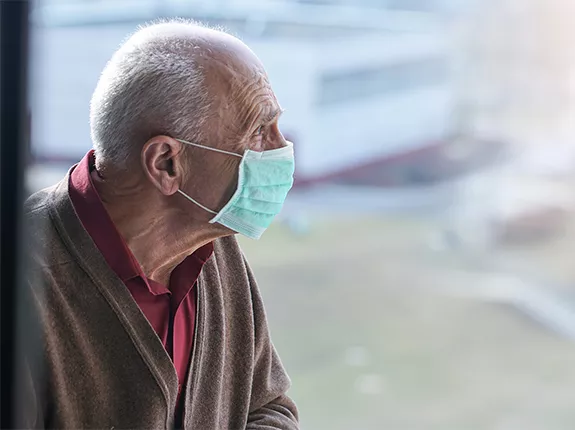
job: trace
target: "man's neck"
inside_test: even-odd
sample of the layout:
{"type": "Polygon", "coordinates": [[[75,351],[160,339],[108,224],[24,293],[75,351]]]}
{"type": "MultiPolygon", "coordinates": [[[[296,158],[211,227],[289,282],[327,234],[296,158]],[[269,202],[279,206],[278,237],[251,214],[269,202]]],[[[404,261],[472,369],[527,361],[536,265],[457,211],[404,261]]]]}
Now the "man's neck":
{"type": "Polygon", "coordinates": [[[132,192],[123,194],[115,187],[100,178],[97,173],[93,170],[92,177],[95,186],[113,223],[142,269],[146,277],[167,286],[172,272],[184,259],[203,246],[211,242],[222,235],[216,233],[210,224],[191,221],[183,226],[182,219],[182,213],[176,207],[170,208],[163,208],[160,202],[147,202],[139,200],[132,192]]]}
{"type": "Polygon", "coordinates": [[[111,217],[135,258],[139,263],[143,272],[148,278],[167,286],[172,272],[183,260],[203,246],[213,241],[214,237],[200,228],[194,230],[191,226],[183,227],[178,232],[176,223],[170,221],[169,217],[163,218],[159,217],[146,219],[142,217],[138,219],[117,218],[111,217]]]}

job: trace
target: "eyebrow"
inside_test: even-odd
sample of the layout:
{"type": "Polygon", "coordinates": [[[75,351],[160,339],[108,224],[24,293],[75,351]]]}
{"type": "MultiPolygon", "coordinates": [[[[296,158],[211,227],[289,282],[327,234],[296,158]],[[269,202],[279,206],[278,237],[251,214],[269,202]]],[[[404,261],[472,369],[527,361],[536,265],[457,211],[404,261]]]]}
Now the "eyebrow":
{"type": "Polygon", "coordinates": [[[272,112],[262,119],[262,122],[267,123],[269,123],[279,118],[284,111],[284,109],[278,108],[276,110],[275,108],[272,112]]]}

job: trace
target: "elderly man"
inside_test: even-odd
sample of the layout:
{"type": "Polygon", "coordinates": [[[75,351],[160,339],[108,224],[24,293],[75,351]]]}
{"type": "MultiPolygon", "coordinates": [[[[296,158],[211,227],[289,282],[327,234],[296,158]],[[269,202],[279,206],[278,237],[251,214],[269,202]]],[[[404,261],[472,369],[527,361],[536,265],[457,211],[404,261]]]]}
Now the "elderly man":
{"type": "Polygon", "coordinates": [[[34,268],[28,283],[44,339],[42,377],[29,365],[24,397],[26,426],[39,428],[158,429],[162,428],[209,429],[298,429],[297,409],[286,393],[290,383],[270,339],[262,299],[248,264],[234,237],[236,232],[257,240],[279,211],[293,181],[294,162],[292,145],[284,139],[277,125],[281,110],[261,63],[247,46],[228,34],[178,19],[143,27],[123,44],[105,67],[91,101],[91,131],[94,148],[58,185],[33,195],[26,204],[27,223],[31,229],[34,268]]]}

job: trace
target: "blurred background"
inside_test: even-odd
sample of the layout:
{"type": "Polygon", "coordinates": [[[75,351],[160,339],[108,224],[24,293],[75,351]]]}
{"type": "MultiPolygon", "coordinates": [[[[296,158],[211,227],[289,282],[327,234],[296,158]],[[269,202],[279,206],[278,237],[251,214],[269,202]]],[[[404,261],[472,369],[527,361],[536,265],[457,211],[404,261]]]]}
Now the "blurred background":
{"type": "Polygon", "coordinates": [[[33,163],[27,174],[30,192],[57,182],[90,148],[88,108],[101,69],[122,40],[142,23],[160,17],[181,16],[223,26],[246,42],[264,62],[283,108],[282,130],[296,147],[296,185],[279,220],[259,242],[241,240],[257,276],[266,302],[273,338],[294,383],[291,393],[301,409],[303,430],[572,430],[575,425],[575,264],[571,261],[575,229],[575,1],[556,0],[36,0],[33,13],[32,60],[32,119],[33,163]]]}

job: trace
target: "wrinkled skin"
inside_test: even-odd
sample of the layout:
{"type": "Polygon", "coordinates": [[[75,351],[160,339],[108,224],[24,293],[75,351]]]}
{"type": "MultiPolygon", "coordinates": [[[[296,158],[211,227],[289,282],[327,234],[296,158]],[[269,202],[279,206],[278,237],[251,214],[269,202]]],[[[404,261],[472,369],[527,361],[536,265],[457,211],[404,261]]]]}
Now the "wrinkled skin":
{"type": "MultiPolygon", "coordinates": [[[[235,233],[222,225],[207,222],[214,216],[198,207],[176,191],[180,189],[208,208],[218,211],[225,205],[235,191],[240,158],[186,145],[166,135],[153,137],[143,144],[139,165],[132,166],[127,172],[96,162],[97,168],[92,174],[95,185],[113,221],[147,276],[157,282],[167,285],[173,269],[195,250],[219,237],[235,233]]],[[[209,95],[213,104],[203,130],[204,140],[196,143],[241,154],[247,149],[259,151],[284,147],[286,143],[278,127],[278,120],[281,109],[272,90],[266,73],[260,61],[246,45],[229,35],[205,28],[173,29],[166,25],[163,31],[177,31],[178,37],[193,38],[198,48],[191,52],[204,70],[209,95]]]]}

